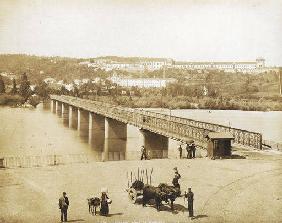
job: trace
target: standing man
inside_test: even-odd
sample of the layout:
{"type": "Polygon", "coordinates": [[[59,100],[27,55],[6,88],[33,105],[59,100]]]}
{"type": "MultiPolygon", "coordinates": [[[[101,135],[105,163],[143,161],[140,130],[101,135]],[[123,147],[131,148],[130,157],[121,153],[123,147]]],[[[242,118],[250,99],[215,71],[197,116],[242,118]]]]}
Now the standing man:
{"type": "Polygon", "coordinates": [[[69,204],[69,201],[67,195],[66,197],[66,192],[63,192],[63,196],[59,199],[59,209],[61,209],[61,222],[67,222],[67,212],[69,204]]]}
{"type": "Polygon", "coordinates": [[[145,147],[143,145],[141,148],[141,160],[145,159],[146,161],[147,157],[147,152],[145,147]]]}
{"type": "Polygon", "coordinates": [[[186,199],[187,197],[188,203],[188,207],[189,217],[193,218],[194,217],[193,208],[194,194],[191,190],[191,188],[188,188],[188,193],[186,193],[186,190],[184,195],[185,197],[186,199]]]}
{"type": "Polygon", "coordinates": [[[186,147],[187,155],[187,159],[191,159],[191,145],[187,143],[186,147]]]}
{"type": "Polygon", "coordinates": [[[179,153],[179,157],[181,160],[182,156],[182,146],[180,144],[178,148],[179,153]]]}
{"type": "Polygon", "coordinates": [[[196,158],[195,154],[196,150],[196,147],[194,143],[191,144],[192,158],[196,158]]]}

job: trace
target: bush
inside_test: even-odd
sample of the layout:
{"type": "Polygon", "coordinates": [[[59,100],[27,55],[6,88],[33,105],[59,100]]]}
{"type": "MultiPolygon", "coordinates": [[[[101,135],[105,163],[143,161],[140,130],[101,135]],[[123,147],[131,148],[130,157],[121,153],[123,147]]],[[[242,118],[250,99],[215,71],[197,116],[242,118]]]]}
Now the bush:
{"type": "Polygon", "coordinates": [[[31,96],[29,99],[29,104],[33,106],[34,108],[41,102],[41,98],[38,96],[31,96]]]}

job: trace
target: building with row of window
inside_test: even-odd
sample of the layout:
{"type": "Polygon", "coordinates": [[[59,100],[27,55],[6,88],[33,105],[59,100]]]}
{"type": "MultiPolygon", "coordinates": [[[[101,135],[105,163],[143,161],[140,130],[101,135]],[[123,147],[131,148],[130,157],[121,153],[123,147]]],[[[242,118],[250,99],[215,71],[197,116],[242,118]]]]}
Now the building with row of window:
{"type": "Polygon", "coordinates": [[[112,70],[140,71],[144,71],[146,70],[151,71],[171,68],[178,69],[201,70],[207,69],[211,70],[214,69],[228,71],[232,72],[233,71],[242,71],[251,72],[260,71],[266,68],[265,65],[265,58],[258,58],[254,61],[232,62],[187,62],[175,61],[171,59],[161,58],[155,58],[150,59],[142,60],[135,62],[123,62],[107,61],[103,62],[99,61],[93,63],[87,62],[82,64],[90,67],[99,68],[107,70],[107,71],[112,70]]]}
{"type": "Polygon", "coordinates": [[[174,68],[179,69],[215,69],[229,71],[253,71],[263,69],[265,68],[265,59],[261,58],[259,58],[255,60],[257,61],[245,62],[175,62],[173,65],[174,68]]]}
{"type": "Polygon", "coordinates": [[[112,82],[120,86],[125,87],[130,87],[149,88],[159,88],[166,87],[168,83],[172,83],[176,81],[175,79],[171,78],[124,78],[113,75],[110,79],[112,82]]]}

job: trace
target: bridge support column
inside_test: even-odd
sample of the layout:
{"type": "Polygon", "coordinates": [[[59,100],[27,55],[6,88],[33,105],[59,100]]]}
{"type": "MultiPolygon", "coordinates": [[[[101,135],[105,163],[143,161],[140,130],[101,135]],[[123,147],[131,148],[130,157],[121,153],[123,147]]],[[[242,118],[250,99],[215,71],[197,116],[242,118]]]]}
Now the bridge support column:
{"type": "Polygon", "coordinates": [[[54,113],[56,113],[56,101],[55,100],[51,100],[51,111],[54,113]]]}
{"type": "Polygon", "coordinates": [[[69,126],[69,105],[65,103],[62,103],[62,114],[63,124],[67,126],[69,126]]]}
{"type": "Polygon", "coordinates": [[[78,109],[78,124],[77,128],[79,132],[79,136],[83,137],[81,138],[86,138],[88,137],[89,129],[89,112],[82,109],[78,109]]]}
{"type": "Polygon", "coordinates": [[[98,114],[93,113],[89,112],[89,136],[88,141],[91,146],[95,150],[99,151],[103,151],[104,147],[105,135],[105,117],[98,114]]]}
{"type": "Polygon", "coordinates": [[[62,102],[56,101],[56,113],[60,118],[62,114],[62,102]]]}
{"type": "Polygon", "coordinates": [[[143,144],[145,147],[150,158],[167,158],[168,156],[168,137],[155,133],[145,130],[139,130],[142,132],[143,138],[143,144]]]}
{"type": "Polygon", "coordinates": [[[126,148],[127,132],[127,124],[113,119],[107,118],[106,117],[105,128],[105,138],[104,157],[104,161],[109,160],[120,160],[124,159],[125,155],[126,148]]]}
{"type": "Polygon", "coordinates": [[[69,106],[69,128],[77,129],[78,123],[78,110],[77,108],[73,106],[69,106]]]}

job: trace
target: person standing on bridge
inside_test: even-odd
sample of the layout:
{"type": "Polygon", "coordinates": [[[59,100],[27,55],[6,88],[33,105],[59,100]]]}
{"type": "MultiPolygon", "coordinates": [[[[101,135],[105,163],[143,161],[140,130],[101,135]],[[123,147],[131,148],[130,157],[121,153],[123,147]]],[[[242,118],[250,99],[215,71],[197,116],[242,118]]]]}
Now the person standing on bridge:
{"type": "Polygon", "coordinates": [[[189,217],[193,218],[194,216],[193,208],[194,194],[191,190],[191,188],[188,188],[188,194],[185,190],[185,194],[184,195],[186,199],[187,197],[188,203],[188,207],[189,217]]]}
{"type": "Polygon", "coordinates": [[[59,208],[61,211],[61,222],[67,222],[67,212],[69,204],[69,201],[67,195],[66,197],[66,192],[63,192],[63,196],[59,199],[59,208]]]}

